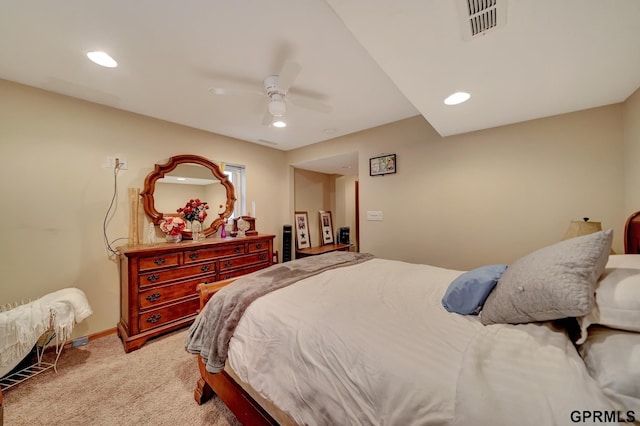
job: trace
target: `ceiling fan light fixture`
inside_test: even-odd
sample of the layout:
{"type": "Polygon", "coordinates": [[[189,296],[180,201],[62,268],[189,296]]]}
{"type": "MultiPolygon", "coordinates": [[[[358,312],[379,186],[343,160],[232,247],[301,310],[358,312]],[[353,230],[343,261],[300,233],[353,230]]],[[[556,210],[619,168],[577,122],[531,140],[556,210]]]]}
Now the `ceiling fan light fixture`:
{"type": "Polygon", "coordinates": [[[110,68],[114,68],[118,66],[117,62],[108,54],[106,52],[98,51],[92,51],[87,53],[88,58],[95,63],[104,67],[110,68]]]}
{"type": "Polygon", "coordinates": [[[469,99],[471,95],[469,93],[465,92],[456,92],[448,96],[443,102],[447,105],[456,105],[465,102],[469,99]]]}
{"type": "Polygon", "coordinates": [[[286,105],[283,99],[279,99],[274,96],[269,103],[268,106],[269,113],[275,117],[280,117],[284,115],[286,111],[286,105]]]}

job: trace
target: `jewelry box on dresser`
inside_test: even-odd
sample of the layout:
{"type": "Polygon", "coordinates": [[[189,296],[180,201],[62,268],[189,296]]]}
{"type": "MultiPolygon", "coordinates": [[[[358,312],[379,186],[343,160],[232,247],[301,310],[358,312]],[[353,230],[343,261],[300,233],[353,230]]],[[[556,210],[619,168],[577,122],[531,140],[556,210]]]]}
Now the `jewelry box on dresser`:
{"type": "Polygon", "coordinates": [[[191,324],[195,317],[199,308],[199,297],[196,285],[232,278],[265,268],[273,264],[273,245],[274,235],[257,235],[240,238],[208,238],[204,240],[122,247],[119,250],[121,295],[120,318],[117,329],[126,352],[138,349],[150,339],[191,324]]]}

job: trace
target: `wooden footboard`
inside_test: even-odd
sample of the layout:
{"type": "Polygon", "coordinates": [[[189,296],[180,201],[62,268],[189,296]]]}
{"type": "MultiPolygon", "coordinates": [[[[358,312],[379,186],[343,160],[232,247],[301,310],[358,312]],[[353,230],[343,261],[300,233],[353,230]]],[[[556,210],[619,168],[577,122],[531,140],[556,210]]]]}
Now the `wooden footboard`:
{"type": "Polygon", "coordinates": [[[211,283],[202,283],[197,285],[197,290],[200,296],[200,311],[210,298],[221,289],[235,281],[238,278],[232,278],[230,279],[224,280],[211,283]]]}
{"type": "Polygon", "coordinates": [[[224,371],[216,374],[212,374],[207,371],[205,365],[200,356],[198,356],[198,364],[201,377],[194,392],[194,396],[198,404],[202,404],[212,397],[214,392],[234,414],[242,424],[246,425],[267,426],[275,426],[279,424],[231,377],[224,371]]]}
{"type": "MultiPolygon", "coordinates": [[[[224,371],[216,374],[212,374],[206,371],[205,364],[199,354],[198,357],[198,366],[201,376],[194,391],[194,397],[197,403],[201,404],[212,398],[215,393],[235,415],[242,424],[249,425],[276,425],[278,424],[237,382],[224,371]]],[[[200,311],[212,296],[221,289],[235,281],[237,278],[230,279],[206,284],[204,283],[198,285],[198,291],[200,295],[200,311]]]]}

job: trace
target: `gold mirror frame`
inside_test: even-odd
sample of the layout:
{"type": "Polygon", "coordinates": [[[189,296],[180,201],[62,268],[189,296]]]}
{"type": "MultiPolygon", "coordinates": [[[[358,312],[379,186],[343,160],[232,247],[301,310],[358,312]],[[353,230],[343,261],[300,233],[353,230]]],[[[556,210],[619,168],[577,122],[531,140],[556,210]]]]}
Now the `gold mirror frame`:
{"type": "MultiPolygon", "coordinates": [[[[199,155],[179,155],[169,158],[168,162],[164,164],[155,164],[154,171],[149,174],[145,179],[144,189],[140,196],[142,197],[144,210],[147,215],[156,226],[164,220],[164,213],[158,212],[155,206],[154,192],[156,182],[181,164],[197,164],[205,167],[210,170],[225,188],[227,197],[225,211],[222,213],[218,213],[218,216],[209,227],[203,230],[204,233],[207,237],[215,232],[225,219],[230,218],[233,212],[236,199],[234,186],[229,180],[227,175],[222,172],[218,165],[205,158],[200,156],[199,155]]],[[[182,234],[184,239],[191,239],[191,230],[184,230],[182,234]]]]}

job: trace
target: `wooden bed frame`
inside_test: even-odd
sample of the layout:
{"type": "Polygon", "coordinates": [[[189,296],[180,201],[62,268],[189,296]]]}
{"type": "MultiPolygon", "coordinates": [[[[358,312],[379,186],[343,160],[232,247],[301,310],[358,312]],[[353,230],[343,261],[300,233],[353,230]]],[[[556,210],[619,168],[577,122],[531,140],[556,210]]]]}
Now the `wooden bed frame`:
{"type": "Polygon", "coordinates": [[[627,220],[625,226],[624,242],[625,248],[625,254],[640,254],[640,211],[637,211],[630,216],[627,220]]]}
{"type": "MultiPolygon", "coordinates": [[[[224,371],[214,374],[208,372],[200,355],[198,355],[198,366],[201,376],[194,391],[194,398],[198,404],[202,404],[212,398],[215,393],[244,425],[260,426],[267,425],[278,425],[278,422],[269,415],[260,404],[253,399],[228,373],[224,371]]],[[[208,284],[198,284],[198,291],[200,295],[200,309],[202,309],[206,303],[217,291],[236,280],[238,278],[234,278],[208,284]]]]}

